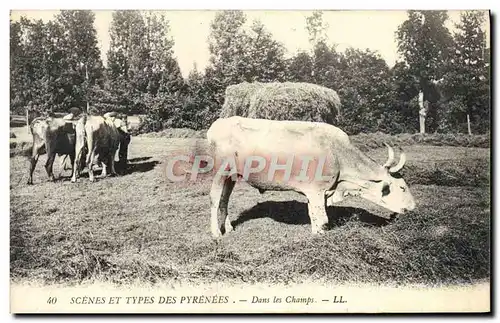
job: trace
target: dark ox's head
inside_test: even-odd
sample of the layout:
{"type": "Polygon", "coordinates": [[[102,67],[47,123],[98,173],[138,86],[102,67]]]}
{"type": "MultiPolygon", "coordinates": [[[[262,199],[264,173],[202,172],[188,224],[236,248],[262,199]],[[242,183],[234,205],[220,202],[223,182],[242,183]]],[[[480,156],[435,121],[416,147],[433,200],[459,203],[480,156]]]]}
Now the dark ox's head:
{"type": "Polygon", "coordinates": [[[102,115],[107,119],[111,120],[114,125],[119,131],[123,133],[128,134],[128,124],[127,115],[115,112],[109,112],[102,115]]]}
{"type": "Polygon", "coordinates": [[[350,180],[345,184],[350,195],[354,195],[359,196],[387,209],[397,213],[402,214],[415,209],[416,205],[413,197],[407,184],[398,172],[402,169],[406,161],[406,154],[402,152],[398,163],[393,166],[394,158],[394,151],[390,146],[386,144],[388,148],[388,159],[382,167],[378,166],[376,172],[371,175],[369,180],[350,180]]]}
{"type": "Polygon", "coordinates": [[[116,128],[120,131],[126,134],[128,133],[128,125],[126,120],[118,118],[117,118],[113,120],[113,122],[116,128]]]}

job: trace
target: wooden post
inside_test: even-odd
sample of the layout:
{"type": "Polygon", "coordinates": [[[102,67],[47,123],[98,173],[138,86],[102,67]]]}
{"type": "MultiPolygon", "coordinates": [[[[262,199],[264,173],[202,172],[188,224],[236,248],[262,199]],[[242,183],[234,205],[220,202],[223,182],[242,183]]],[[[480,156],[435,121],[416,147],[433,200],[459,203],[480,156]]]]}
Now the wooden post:
{"type": "Polygon", "coordinates": [[[29,111],[26,107],[26,123],[28,135],[30,133],[29,120],[29,111]]]}
{"type": "Polygon", "coordinates": [[[87,64],[85,64],[86,75],[87,85],[86,93],[87,95],[87,114],[91,113],[90,112],[90,110],[88,98],[88,88],[89,84],[88,79],[88,73],[87,64]]]}
{"type": "Polygon", "coordinates": [[[425,133],[425,122],[426,112],[426,108],[424,104],[424,96],[422,91],[420,91],[419,94],[418,98],[419,106],[419,113],[420,129],[420,133],[425,133]]]}
{"type": "Polygon", "coordinates": [[[468,113],[467,115],[467,120],[468,134],[471,135],[472,135],[470,121],[470,117],[468,113]]]}

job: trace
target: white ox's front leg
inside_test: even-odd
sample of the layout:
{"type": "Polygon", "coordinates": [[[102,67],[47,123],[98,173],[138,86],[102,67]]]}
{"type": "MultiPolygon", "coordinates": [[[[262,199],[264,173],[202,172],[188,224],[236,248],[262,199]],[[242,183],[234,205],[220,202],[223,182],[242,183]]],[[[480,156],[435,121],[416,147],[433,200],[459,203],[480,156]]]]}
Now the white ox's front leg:
{"type": "Polygon", "coordinates": [[[324,233],[324,226],[328,223],[328,219],[326,211],[326,200],[324,191],[318,191],[314,192],[310,192],[304,193],[308,199],[308,211],[311,223],[312,234],[320,234],[324,233]]]}
{"type": "Polygon", "coordinates": [[[222,236],[221,228],[219,223],[224,223],[225,234],[233,230],[230,220],[228,216],[228,208],[229,198],[232,191],[234,187],[235,183],[229,176],[225,178],[217,178],[213,181],[210,194],[211,206],[211,231],[214,238],[218,238],[222,236]]]}
{"type": "Polygon", "coordinates": [[[219,205],[222,193],[223,187],[223,183],[216,179],[215,178],[212,184],[210,193],[211,211],[211,231],[214,238],[219,238],[222,234],[218,224],[218,219],[219,205]]]}

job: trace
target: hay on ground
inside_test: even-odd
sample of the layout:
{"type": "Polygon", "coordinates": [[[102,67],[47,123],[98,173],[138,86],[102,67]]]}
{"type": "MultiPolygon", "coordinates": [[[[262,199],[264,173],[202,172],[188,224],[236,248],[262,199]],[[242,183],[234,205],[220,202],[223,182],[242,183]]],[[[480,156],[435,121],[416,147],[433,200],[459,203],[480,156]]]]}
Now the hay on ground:
{"type": "Polygon", "coordinates": [[[341,102],[339,96],[334,90],[321,86],[315,84],[295,82],[274,83],[262,83],[258,82],[250,83],[245,82],[227,87],[225,95],[225,101],[219,117],[241,116],[246,117],[279,120],[294,120],[324,122],[331,124],[335,124],[340,115],[341,107],[341,102]]]}

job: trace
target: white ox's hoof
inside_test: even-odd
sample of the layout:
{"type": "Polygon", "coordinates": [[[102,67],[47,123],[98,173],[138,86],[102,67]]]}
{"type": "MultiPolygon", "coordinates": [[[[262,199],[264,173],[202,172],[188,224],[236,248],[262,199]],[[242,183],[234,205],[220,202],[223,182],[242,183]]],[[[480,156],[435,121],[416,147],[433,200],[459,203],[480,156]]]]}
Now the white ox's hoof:
{"type": "Polygon", "coordinates": [[[225,232],[226,234],[232,231],[234,231],[234,227],[230,224],[226,224],[225,227],[225,232]]]}
{"type": "Polygon", "coordinates": [[[218,231],[212,231],[212,237],[215,239],[220,239],[222,236],[222,234],[220,230],[216,230],[218,231]]]}
{"type": "Polygon", "coordinates": [[[317,230],[312,230],[312,234],[315,235],[321,235],[325,234],[326,231],[323,229],[315,229],[317,230]]]}

